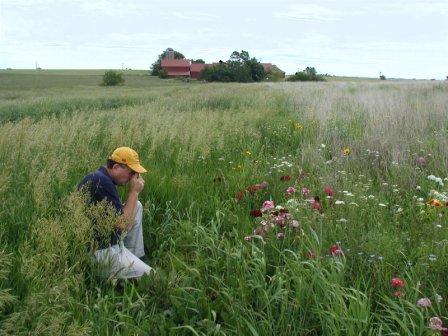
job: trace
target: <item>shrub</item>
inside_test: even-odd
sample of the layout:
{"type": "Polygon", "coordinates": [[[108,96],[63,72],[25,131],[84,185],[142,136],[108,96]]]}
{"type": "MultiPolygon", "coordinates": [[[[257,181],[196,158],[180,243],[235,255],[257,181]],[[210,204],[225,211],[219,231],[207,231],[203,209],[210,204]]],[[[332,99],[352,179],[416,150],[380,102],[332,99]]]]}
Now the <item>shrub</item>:
{"type": "Polygon", "coordinates": [[[124,81],[123,75],[122,73],[112,70],[108,70],[110,71],[106,71],[103,77],[103,80],[102,85],[105,86],[114,86],[123,84],[125,80],[124,81]]]}
{"type": "Polygon", "coordinates": [[[158,71],[158,77],[163,79],[168,78],[168,73],[166,69],[162,68],[159,70],[158,71]]]}
{"type": "Polygon", "coordinates": [[[316,68],[312,67],[308,67],[303,71],[299,71],[294,74],[287,79],[289,81],[323,81],[325,80],[322,74],[317,74],[316,68]]]}

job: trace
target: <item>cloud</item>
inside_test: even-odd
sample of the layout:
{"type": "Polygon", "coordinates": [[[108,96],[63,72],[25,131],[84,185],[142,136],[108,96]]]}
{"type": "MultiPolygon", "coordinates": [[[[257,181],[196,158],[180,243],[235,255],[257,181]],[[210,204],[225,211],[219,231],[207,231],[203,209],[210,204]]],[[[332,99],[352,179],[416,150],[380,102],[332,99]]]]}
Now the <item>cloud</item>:
{"type": "Polygon", "coordinates": [[[275,18],[295,20],[304,21],[315,21],[319,22],[340,20],[344,16],[348,13],[339,10],[330,8],[315,4],[296,4],[291,6],[285,11],[278,11],[273,13],[275,18]]]}

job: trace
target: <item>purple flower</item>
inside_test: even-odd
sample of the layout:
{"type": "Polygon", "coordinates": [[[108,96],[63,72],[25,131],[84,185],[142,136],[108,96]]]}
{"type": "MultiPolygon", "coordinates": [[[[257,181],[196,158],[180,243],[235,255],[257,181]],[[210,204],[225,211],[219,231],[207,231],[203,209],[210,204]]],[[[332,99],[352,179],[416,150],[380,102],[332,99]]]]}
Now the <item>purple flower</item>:
{"type": "Polygon", "coordinates": [[[430,307],[432,304],[431,300],[428,298],[420,298],[417,302],[417,306],[424,308],[430,307]]]}
{"type": "Polygon", "coordinates": [[[262,212],[265,212],[271,209],[275,208],[275,205],[273,201],[270,201],[268,200],[264,202],[261,209],[262,212]]]}
{"type": "Polygon", "coordinates": [[[286,191],[287,196],[288,195],[291,195],[295,193],[296,189],[295,188],[291,186],[292,187],[288,187],[286,191]]]}

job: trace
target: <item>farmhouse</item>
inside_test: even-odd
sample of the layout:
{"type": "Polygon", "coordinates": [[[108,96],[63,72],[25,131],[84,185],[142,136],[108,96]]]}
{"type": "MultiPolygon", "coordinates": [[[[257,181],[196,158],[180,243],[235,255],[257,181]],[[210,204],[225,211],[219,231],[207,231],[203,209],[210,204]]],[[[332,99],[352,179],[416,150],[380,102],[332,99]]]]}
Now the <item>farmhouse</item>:
{"type": "MultiPolygon", "coordinates": [[[[215,65],[220,63],[207,64],[199,63],[195,63],[191,60],[185,59],[175,59],[173,55],[169,55],[169,56],[161,60],[161,67],[167,71],[167,76],[172,78],[175,77],[190,77],[194,79],[198,79],[202,70],[207,67],[215,65]]],[[[271,63],[261,63],[265,71],[278,72],[282,73],[284,78],[284,72],[280,70],[277,66],[271,63]]]]}

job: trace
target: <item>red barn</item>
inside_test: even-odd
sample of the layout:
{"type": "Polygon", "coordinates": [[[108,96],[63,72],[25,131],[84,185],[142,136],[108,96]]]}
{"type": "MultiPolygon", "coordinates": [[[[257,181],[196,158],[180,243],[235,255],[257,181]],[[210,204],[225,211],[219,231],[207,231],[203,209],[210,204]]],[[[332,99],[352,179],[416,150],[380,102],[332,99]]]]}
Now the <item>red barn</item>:
{"type": "Polygon", "coordinates": [[[208,64],[196,63],[192,63],[190,67],[191,78],[198,79],[201,71],[206,67],[210,65],[208,64]]]}
{"type": "Polygon", "coordinates": [[[184,59],[168,59],[166,58],[161,60],[161,67],[165,69],[167,72],[168,77],[173,77],[184,76],[189,77],[190,75],[190,60],[184,59]]]}

